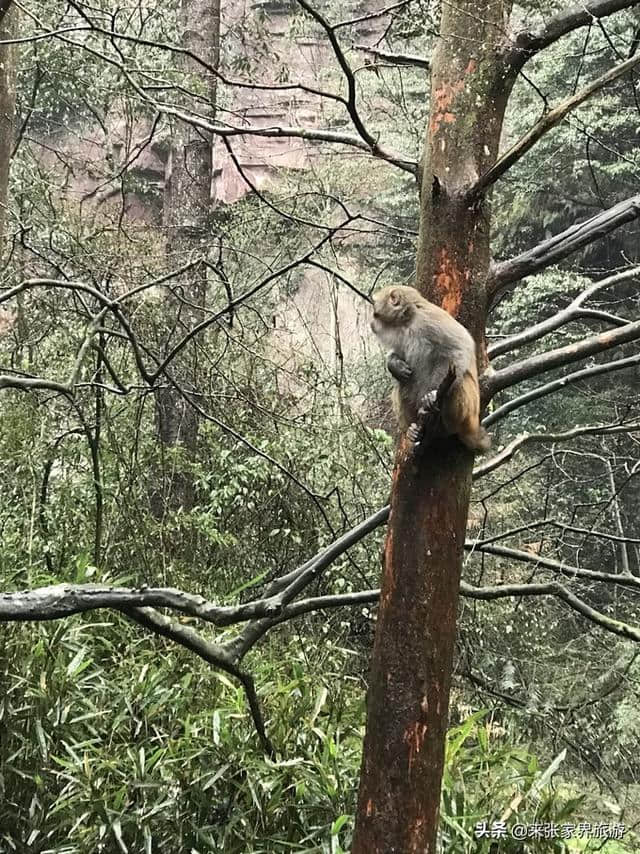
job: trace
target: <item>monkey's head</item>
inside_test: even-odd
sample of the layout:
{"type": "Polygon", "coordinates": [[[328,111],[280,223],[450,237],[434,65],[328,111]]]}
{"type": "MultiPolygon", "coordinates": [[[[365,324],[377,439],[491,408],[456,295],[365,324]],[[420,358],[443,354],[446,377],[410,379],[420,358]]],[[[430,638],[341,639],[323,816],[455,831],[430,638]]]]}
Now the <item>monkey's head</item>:
{"type": "Polygon", "coordinates": [[[371,329],[379,338],[384,339],[386,332],[394,333],[403,327],[407,326],[411,321],[416,309],[416,298],[421,299],[419,294],[414,288],[405,286],[392,286],[384,288],[375,294],[373,305],[373,316],[371,322],[371,329]]]}

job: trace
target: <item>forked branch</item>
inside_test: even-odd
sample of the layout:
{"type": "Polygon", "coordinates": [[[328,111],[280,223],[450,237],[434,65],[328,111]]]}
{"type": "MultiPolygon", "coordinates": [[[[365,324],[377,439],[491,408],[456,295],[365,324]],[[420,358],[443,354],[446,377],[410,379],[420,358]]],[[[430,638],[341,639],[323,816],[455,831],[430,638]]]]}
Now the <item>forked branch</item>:
{"type": "Polygon", "coordinates": [[[599,291],[611,286],[636,278],[640,278],[640,266],[636,266],[592,283],[573,299],[570,304],[553,315],[497,342],[488,348],[487,353],[490,360],[513,350],[542,337],[574,320],[587,319],[599,319],[618,327],[626,325],[627,321],[620,317],[596,310],[591,310],[583,308],[584,303],[599,291]]]}
{"type": "Polygon", "coordinates": [[[523,137],[498,159],[492,167],[480,177],[470,190],[469,197],[474,198],[490,187],[495,181],[503,175],[519,160],[549,131],[558,124],[574,109],[585,101],[593,94],[611,82],[617,79],[640,63],[640,54],[630,58],[611,69],[575,94],[544,114],[523,137]]]}

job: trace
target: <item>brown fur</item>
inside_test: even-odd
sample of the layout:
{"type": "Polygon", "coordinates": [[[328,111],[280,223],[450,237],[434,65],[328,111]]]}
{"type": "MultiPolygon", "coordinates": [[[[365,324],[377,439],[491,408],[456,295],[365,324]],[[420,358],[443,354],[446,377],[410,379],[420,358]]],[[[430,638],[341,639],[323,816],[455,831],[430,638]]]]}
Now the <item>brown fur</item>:
{"type": "Polygon", "coordinates": [[[400,427],[404,431],[416,420],[423,396],[439,386],[452,365],[457,377],[448,392],[442,407],[442,422],[447,435],[455,435],[473,451],[485,451],[490,447],[491,439],[480,423],[480,399],[477,374],[475,343],[467,330],[444,310],[422,297],[416,289],[404,286],[395,286],[381,290],[375,295],[373,318],[371,328],[388,351],[388,366],[397,381],[393,395],[393,403],[400,427]]]}

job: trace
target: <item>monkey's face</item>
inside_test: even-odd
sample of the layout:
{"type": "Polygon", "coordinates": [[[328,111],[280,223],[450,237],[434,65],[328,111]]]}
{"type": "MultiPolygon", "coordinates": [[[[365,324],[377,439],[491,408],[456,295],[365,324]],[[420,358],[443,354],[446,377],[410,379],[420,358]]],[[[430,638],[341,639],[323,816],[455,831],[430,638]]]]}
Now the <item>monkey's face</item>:
{"type": "Polygon", "coordinates": [[[387,337],[396,337],[399,330],[406,326],[410,322],[412,307],[405,299],[401,287],[387,287],[378,292],[375,296],[373,306],[373,314],[371,322],[371,329],[384,344],[387,337]]]}

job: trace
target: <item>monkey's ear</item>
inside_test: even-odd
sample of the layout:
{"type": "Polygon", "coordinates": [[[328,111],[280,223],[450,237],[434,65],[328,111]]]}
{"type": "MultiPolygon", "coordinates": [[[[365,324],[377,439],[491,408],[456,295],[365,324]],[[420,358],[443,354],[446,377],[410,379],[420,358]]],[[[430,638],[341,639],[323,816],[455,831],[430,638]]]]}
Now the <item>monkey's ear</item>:
{"type": "Polygon", "coordinates": [[[401,301],[400,295],[396,289],[391,289],[389,293],[389,301],[392,306],[398,306],[401,301]]]}

